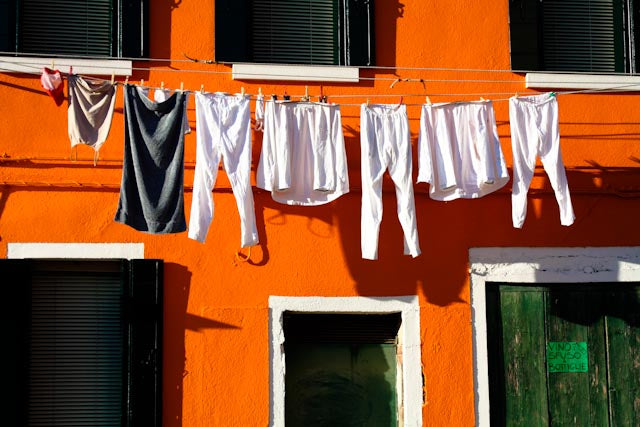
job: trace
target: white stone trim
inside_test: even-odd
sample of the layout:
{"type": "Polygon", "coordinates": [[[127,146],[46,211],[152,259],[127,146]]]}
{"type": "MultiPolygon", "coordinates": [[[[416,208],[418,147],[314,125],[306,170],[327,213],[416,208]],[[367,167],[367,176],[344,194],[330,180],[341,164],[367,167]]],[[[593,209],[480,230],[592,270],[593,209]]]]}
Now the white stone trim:
{"type": "Polygon", "coordinates": [[[620,75],[575,74],[555,73],[527,73],[525,80],[526,88],[545,89],[588,89],[601,90],[624,91],[640,91],[640,76],[620,75]]]}
{"type": "Polygon", "coordinates": [[[473,344],[476,426],[483,427],[490,425],[488,362],[486,312],[486,290],[485,286],[487,282],[538,283],[568,283],[621,282],[640,282],[640,247],[582,247],[580,248],[471,248],[469,252],[472,320],[473,324],[473,344]]]}
{"type": "Polygon", "coordinates": [[[283,426],[285,413],[285,366],[283,316],[284,311],[327,313],[382,313],[401,312],[402,323],[399,333],[399,345],[401,345],[403,357],[403,366],[402,370],[404,427],[422,427],[422,403],[423,405],[420,330],[420,309],[417,296],[378,297],[293,297],[269,296],[270,377],[270,427],[283,426]]]}
{"type": "Polygon", "coordinates": [[[132,76],[132,61],[128,60],[110,59],[99,60],[91,59],[82,59],[39,57],[26,57],[0,56],[0,72],[22,73],[37,74],[41,73],[43,67],[47,67],[51,68],[53,63],[55,68],[63,72],[68,72],[71,65],[73,68],[73,72],[77,74],[90,75],[98,75],[111,76],[112,72],[116,76],[132,76]]]}
{"type": "Polygon", "coordinates": [[[70,258],[81,259],[144,259],[144,243],[8,243],[7,250],[7,258],[12,259],[37,258],[62,259],[70,258]]]}
{"type": "Polygon", "coordinates": [[[286,65],[262,64],[246,64],[233,64],[232,69],[232,76],[233,80],[268,80],[291,81],[345,82],[351,82],[355,83],[359,82],[359,68],[355,67],[339,66],[286,65]]]}

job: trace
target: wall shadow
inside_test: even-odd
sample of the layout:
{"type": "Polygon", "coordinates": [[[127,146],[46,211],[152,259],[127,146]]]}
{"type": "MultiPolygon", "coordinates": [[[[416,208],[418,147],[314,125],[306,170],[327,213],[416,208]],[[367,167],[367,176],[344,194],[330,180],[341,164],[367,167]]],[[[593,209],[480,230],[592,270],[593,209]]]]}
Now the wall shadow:
{"type": "Polygon", "coordinates": [[[163,335],[163,426],[182,427],[183,389],[183,379],[188,374],[185,369],[185,334],[187,330],[201,332],[207,329],[239,329],[237,326],[187,313],[187,308],[192,274],[186,266],[174,263],[164,263],[164,282],[163,335]]]}

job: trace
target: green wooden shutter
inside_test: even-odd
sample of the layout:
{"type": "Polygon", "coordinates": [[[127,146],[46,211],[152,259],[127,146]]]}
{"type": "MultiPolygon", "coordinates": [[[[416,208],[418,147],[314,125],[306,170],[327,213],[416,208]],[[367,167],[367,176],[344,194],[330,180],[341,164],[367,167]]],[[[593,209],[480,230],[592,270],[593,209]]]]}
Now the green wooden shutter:
{"type": "Polygon", "coordinates": [[[624,15],[624,0],[546,0],[542,3],[543,23],[543,60],[545,70],[613,72],[625,72],[624,49],[624,33],[623,29],[624,15]]]}
{"type": "Polygon", "coordinates": [[[31,288],[31,325],[30,332],[28,420],[26,426],[116,426],[120,424],[122,415],[123,326],[122,321],[123,286],[118,262],[102,262],[96,263],[78,262],[34,261],[31,288]]]}
{"type": "MultiPolygon", "coordinates": [[[[111,56],[138,58],[144,58],[149,57],[149,0],[118,0],[119,8],[121,12],[118,17],[119,22],[118,31],[114,45],[119,50],[113,52],[111,56]]],[[[170,29],[166,29],[163,31],[170,31],[170,29]]]]}
{"type": "Polygon", "coordinates": [[[128,287],[127,320],[128,324],[127,341],[128,372],[127,381],[127,395],[126,426],[131,427],[141,426],[162,427],[162,356],[162,325],[163,307],[162,303],[163,269],[163,264],[161,260],[145,260],[132,260],[124,265],[124,270],[128,280],[128,287]]]}
{"type": "Polygon", "coordinates": [[[343,57],[341,64],[353,66],[367,66],[375,64],[374,0],[346,0],[344,3],[345,16],[344,23],[346,37],[344,43],[343,57]]]}
{"type": "Polygon", "coordinates": [[[255,62],[271,63],[312,64],[336,64],[338,60],[338,35],[337,31],[338,5],[337,0],[253,0],[252,17],[251,56],[255,62]]]}
{"type": "Polygon", "coordinates": [[[30,265],[28,260],[16,260],[0,259],[0,284],[5,303],[1,311],[2,323],[5,334],[3,341],[4,347],[0,354],[0,362],[4,369],[2,380],[3,387],[6,391],[0,401],[0,407],[2,415],[2,424],[9,426],[19,426],[24,424],[27,403],[25,376],[28,371],[28,337],[30,294],[30,265]]]}
{"type": "Polygon", "coordinates": [[[113,10],[112,0],[67,0],[63,1],[41,0],[19,0],[19,51],[29,53],[44,53],[74,55],[89,55],[110,56],[112,52],[112,43],[114,39],[112,32],[113,10]]]}
{"type": "Polygon", "coordinates": [[[540,0],[509,0],[510,35],[511,63],[512,70],[540,70],[542,66],[541,63],[541,35],[539,26],[540,20],[540,0]]]}
{"type": "Polygon", "coordinates": [[[251,0],[215,0],[215,60],[222,62],[250,62],[249,41],[251,0]]]}

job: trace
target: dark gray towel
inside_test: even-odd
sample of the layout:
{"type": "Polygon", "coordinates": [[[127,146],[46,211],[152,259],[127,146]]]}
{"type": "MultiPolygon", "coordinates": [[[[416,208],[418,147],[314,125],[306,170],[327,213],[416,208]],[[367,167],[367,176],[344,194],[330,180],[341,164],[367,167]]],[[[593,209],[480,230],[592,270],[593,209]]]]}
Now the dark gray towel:
{"type": "Polygon", "coordinates": [[[126,84],[124,88],[125,135],[124,160],[120,198],[115,220],[141,231],[157,234],[182,232],[186,230],[183,195],[184,167],[184,139],[183,118],[186,96],[185,92],[176,92],[163,102],[157,103],[150,100],[137,86],[126,84]]]}

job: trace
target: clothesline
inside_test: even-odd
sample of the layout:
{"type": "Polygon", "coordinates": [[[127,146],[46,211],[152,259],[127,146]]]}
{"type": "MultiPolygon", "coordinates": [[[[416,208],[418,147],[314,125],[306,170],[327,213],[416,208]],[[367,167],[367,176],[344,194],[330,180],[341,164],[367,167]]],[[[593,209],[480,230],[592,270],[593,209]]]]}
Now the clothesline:
{"type": "MultiPolygon", "coordinates": [[[[0,51],[0,56],[14,57],[18,58],[23,57],[34,57],[72,59],[116,60],[128,60],[136,62],[158,62],[181,63],[198,63],[206,65],[223,65],[230,66],[236,64],[265,65],[275,65],[267,63],[252,63],[238,62],[216,61],[213,59],[202,59],[192,58],[183,53],[186,59],[172,58],[146,57],[139,58],[137,57],[116,57],[100,55],[55,55],[44,53],[33,53],[6,51],[0,51]]],[[[354,67],[361,69],[376,70],[430,71],[471,72],[520,74],[541,72],[541,70],[526,70],[469,68],[461,67],[411,67],[399,65],[359,65],[354,67]]],[[[640,76],[640,73],[617,73],[613,72],[609,73],[584,71],[546,71],[545,69],[544,73],[561,75],[566,74],[603,75],[611,75],[640,76]]],[[[336,67],[333,65],[313,65],[316,67],[336,67]]],[[[276,64],[279,65],[286,65],[299,66],[305,64],[276,64]]]]}

